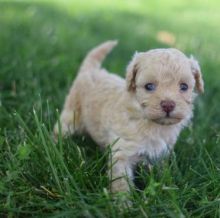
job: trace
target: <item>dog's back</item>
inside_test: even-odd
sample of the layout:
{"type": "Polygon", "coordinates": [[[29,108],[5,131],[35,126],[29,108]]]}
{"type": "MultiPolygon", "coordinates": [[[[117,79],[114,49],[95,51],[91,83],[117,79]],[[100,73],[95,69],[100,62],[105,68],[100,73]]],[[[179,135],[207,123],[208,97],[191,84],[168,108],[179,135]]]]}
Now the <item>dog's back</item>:
{"type": "MultiPolygon", "coordinates": [[[[60,120],[61,126],[61,133],[63,136],[90,129],[90,131],[85,132],[99,132],[92,127],[92,123],[96,123],[97,128],[99,127],[98,123],[100,119],[99,118],[101,115],[101,108],[107,106],[108,99],[112,100],[114,97],[116,101],[118,96],[117,89],[120,93],[125,87],[125,81],[121,78],[113,74],[109,74],[105,69],[101,69],[101,65],[103,61],[109,52],[117,45],[117,41],[108,41],[91,50],[87,55],[84,60],[79,70],[77,77],[74,82],[66,99],[60,120]],[[109,96],[109,91],[111,92],[112,89],[116,95],[109,96]],[[101,98],[97,98],[98,95],[101,98]],[[96,112],[94,115],[94,111],[96,112]]],[[[58,122],[55,126],[54,131],[55,135],[58,135],[59,131],[59,127],[58,122]]]]}

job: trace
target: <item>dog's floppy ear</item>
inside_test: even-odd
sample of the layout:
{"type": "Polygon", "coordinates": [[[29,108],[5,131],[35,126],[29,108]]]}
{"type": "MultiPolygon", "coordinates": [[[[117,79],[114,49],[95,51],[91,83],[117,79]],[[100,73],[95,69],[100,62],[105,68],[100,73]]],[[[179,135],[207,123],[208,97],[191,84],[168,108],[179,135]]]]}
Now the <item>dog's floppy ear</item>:
{"type": "Polygon", "coordinates": [[[198,61],[191,55],[190,60],[191,68],[193,75],[195,79],[195,87],[197,92],[199,93],[203,93],[204,91],[204,82],[202,76],[202,75],[198,61]]]}
{"type": "Polygon", "coordinates": [[[133,58],[129,64],[127,68],[126,79],[127,90],[133,92],[135,91],[136,87],[136,82],[135,84],[136,76],[138,71],[137,54],[138,53],[136,53],[133,58]]]}

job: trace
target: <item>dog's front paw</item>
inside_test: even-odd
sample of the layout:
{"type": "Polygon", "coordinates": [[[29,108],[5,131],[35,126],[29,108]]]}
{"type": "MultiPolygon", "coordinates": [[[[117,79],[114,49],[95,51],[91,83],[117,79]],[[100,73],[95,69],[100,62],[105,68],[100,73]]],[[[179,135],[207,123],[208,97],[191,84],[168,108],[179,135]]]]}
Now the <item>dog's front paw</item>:
{"type": "Polygon", "coordinates": [[[112,181],[111,186],[111,192],[114,193],[129,193],[130,189],[128,182],[125,178],[117,178],[119,179],[114,179],[116,180],[112,181]]]}
{"type": "Polygon", "coordinates": [[[118,206],[121,209],[119,210],[124,210],[128,208],[132,207],[133,203],[132,204],[130,192],[118,192],[113,194],[114,204],[118,206]]]}

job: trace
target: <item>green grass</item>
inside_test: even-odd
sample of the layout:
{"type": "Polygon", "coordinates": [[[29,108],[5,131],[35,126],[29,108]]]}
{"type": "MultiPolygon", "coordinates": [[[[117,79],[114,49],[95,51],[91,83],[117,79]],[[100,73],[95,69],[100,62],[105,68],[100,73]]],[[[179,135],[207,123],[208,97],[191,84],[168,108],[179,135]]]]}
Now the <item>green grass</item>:
{"type": "Polygon", "coordinates": [[[219,72],[220,64],[220,43],[219,39],[220,31],[220,4],[218,0],[208,1],[163,0],[151,1],[137,0],[103,1],[99,0],[89,1],[55,1],[0,2],[0,217],[7,217],[167,217],[220,217],[220,100],[220,76],[219,72]],[[145,185],[142,191],[133,190],[130,199],[133,203],[132,207],[123,209],[119,202],[108,193],[108,180],[106,174],[106,162],[108,150],[103,154],[91,139],[81,136],[61,140],[55,145],[51,139],[51,133],[54,123],[58,116],[57,109],[61,110],[65,96],[87,51],[99,43],[108,39],[119,39],[119,45],[104,64],[110,70],[124,75],[126,65],[131,58],[135,50],[144,51],[149,49],[170,46],[156,39],[159,31],[166,31],[175,36],[175,46],[187,54],[194,54],[200,62],[205,81],[205,93],[196,101],[195,114],[192,125],[183,131],[175,147],[175,153],[163,164],[158,164],[151,173],[146,172],[140,165],[137,177],[138,182],[145,185]]]}

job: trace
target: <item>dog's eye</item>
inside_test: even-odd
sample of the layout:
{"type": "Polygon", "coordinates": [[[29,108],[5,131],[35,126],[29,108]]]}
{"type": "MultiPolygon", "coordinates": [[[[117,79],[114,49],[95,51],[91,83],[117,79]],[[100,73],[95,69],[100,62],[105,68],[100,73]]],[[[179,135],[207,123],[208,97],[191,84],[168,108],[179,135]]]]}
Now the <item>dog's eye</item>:
{"type": "Polygon", "coordinates": [[[145,89],[148,91],[154,91],[156,89],[156,85],[152,83],[148,83],[145,85],[145,89]]]}
{"type": "Polygon", "coordinates": [[[180,86],[180,90],[184,92],[188,90],[188,85],[185,83],[181,83],[180,86]]]}

